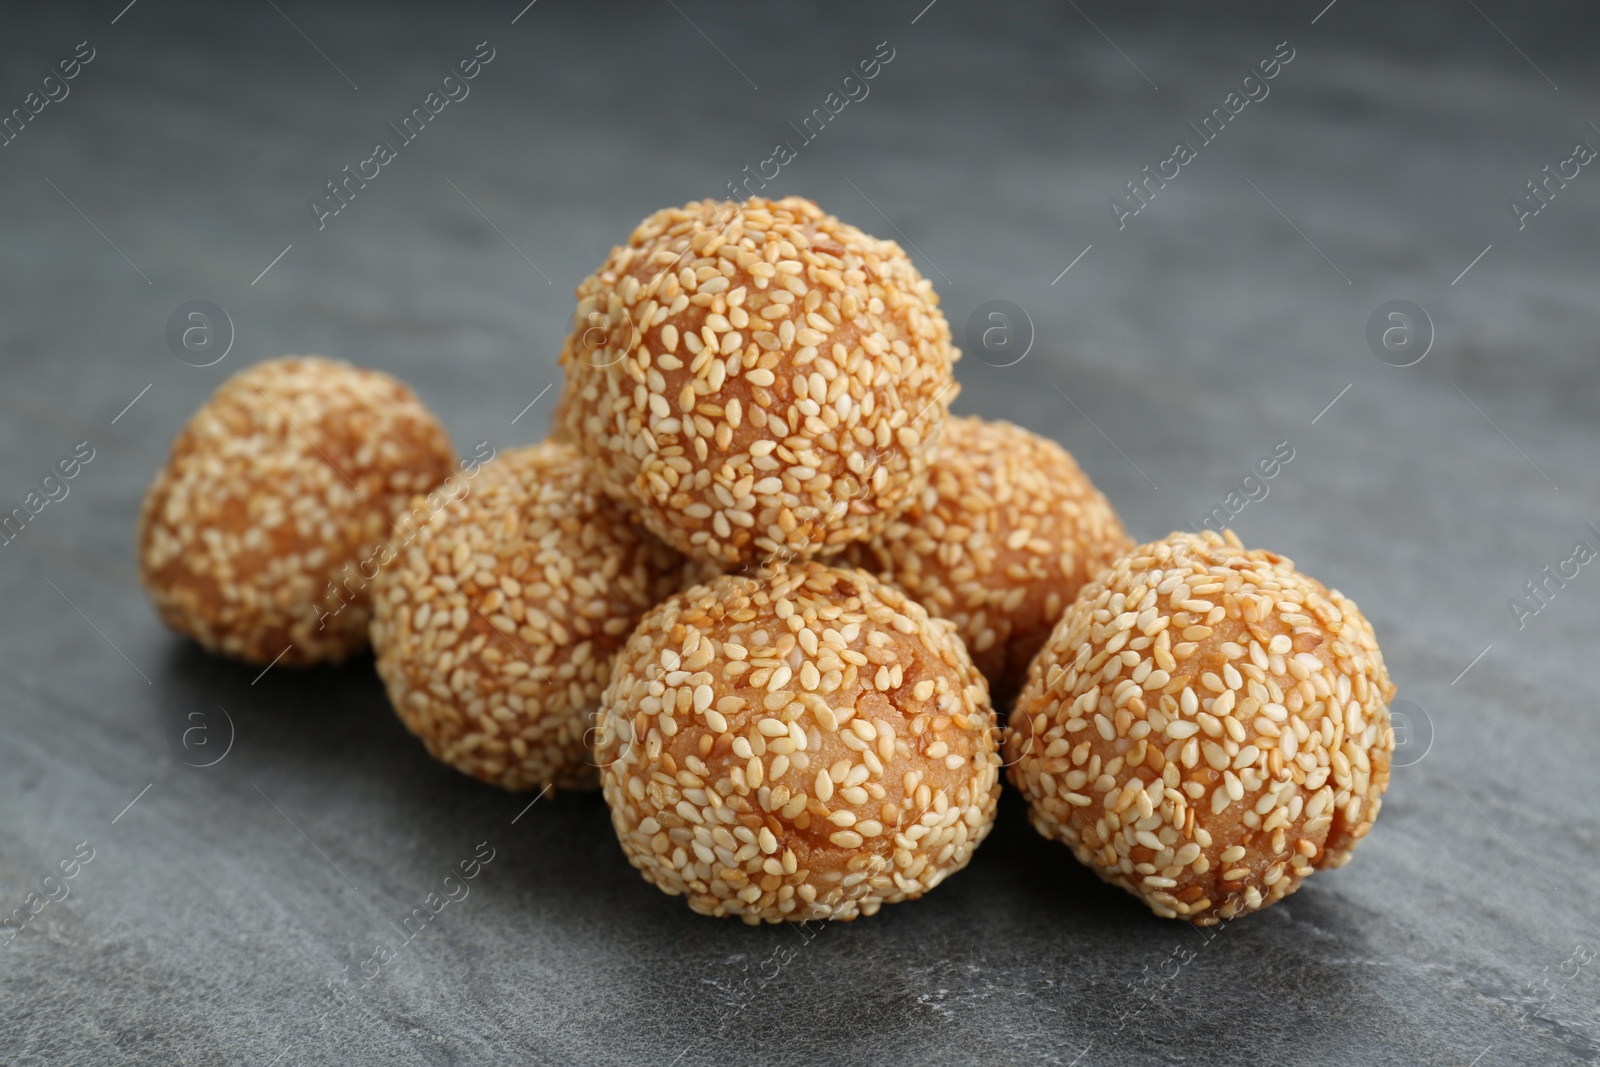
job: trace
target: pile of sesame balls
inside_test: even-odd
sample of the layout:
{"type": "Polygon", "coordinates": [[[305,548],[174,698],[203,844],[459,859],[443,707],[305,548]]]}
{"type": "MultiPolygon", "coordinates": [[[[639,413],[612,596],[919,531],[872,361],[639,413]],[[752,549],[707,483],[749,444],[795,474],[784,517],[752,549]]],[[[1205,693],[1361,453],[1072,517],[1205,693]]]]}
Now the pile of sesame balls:
{"type": "Polygon", "coordinates": [[[549,441],[457,461],[441,424],[406,386],[384,374],[313,356],[266,360],[229,379],[185,425],[144,500],[137,537],[142,580],[164,622],[212,652],[255,665],[336,663],[368,647],[397,716],[437,760],[504,790],[600,789],[625,855],[645,879],[701,913],[764,922],[854,918],[923,894],[966,865],[993,826],[1003,773],[1024,798],[1034,828],[1161,916],[1208,924],[1254,911],[1291,893],[1313,869],[1343,865],[1378,815],[1394,744],[1387,705],[1394,693],[1371,627],[1354,604],[1271,552],[1246,549],[1232,533],[1177,533],[1136,547],[1108,501],[1061,446],[1007,422],[949,415],[958,353],[932,287],[897,244],[873,238],[799,198],[704,203],[654,213],[584,283],[560,358],[566,381],[549,441]]]}

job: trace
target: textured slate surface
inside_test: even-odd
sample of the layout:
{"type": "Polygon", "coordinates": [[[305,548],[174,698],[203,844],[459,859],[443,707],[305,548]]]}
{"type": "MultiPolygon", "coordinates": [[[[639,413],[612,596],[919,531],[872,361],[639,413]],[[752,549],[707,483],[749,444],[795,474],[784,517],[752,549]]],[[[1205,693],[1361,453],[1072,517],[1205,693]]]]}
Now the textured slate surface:
{"type": "Polygon", "coordinates": [[[821,5],[783,4],[761,14],[699,0],[590,13],[572,2],[424,7],[115,3],[14,7],[0,41],[0,108],[15,108],[84,39],[95,57],[0,153],[0,499],[10,508],[82,440],[96,456],[0,556],[0,911],[10,911],[84,841],[94,857],[0,952],[0,1060],[9,1063],[560,1063],[871,1062],[1556,1064],[1591,1062],[1600,1051],[1596,696],[1583,682],[1600,622],[1600,579],[1584,568],[1520,627],[1506,602],[1600,524],[1594,247],[1600,178],[1586,167],[1520,230],[1506,199],[1597,133],[1594,18],[1577,5],[1308,3],[1246,7],[896,3],[847,17],[821,5]],[[388,711],[370,667],[266,674],[208,659],[161,629],[136,585],[131,536],[139,497],[187,414],[231,371],[271,354],[316,351],[387,369],[414,383],[465,451],[483,438],[505,448],[543,434],[572,287],[650,209],[723,191],[887,39],[895,56],[775,182],[908,247],[939,288],[957,333],[985,300],[1025,308],[1037,334],[1024,359],[968,348],[957,409],[1012,418],[1067,444],[1145,538],[1196,521],[1282,440],[1295,457],[1233,524],[1355,598],[1372,617],[1416,726],[1377,828],[1348,868],[1319,875],[1285,904],[1207,935],[1153,918],[1032,833],[1013,797],[970,869],[926,899],[850,925],[755,930],[696,917],[630,872],[594,797],[524,803],[431,764],[388,711]],[[487,39],[496,54],[479,78],[320,232],[307,203],[487,39]],[[1107,200],[1160,160],[1282,40],[1295,52],[1269,87],[1119,231],[1107,200]],[[495,858],[374,980],[332,993],[482,841],[495,858]],[[222,304],[237,329],[230,355],[204,370],[174,359],[164,336],[169,313],[191,298],[222,304]],[[1378,361],[1364,339],[1369,315],[1393,298],[1422,304],[1438,334],[1425,360],[1403,370],[1378,361]]]}

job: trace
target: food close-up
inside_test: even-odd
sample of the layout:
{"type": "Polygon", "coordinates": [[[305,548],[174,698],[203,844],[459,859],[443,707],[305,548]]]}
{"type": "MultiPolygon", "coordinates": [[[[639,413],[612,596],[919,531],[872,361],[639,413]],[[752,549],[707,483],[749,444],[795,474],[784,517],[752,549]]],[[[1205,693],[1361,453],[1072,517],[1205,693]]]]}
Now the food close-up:
{"type": "Polygon", "coordinates": [[[794,196],[783,201],[709,202],[655,213],[582,285],[561,362],[566,373],[549,442],[498,452],[486,442],[457,463],[436,417],[392,377],[314,356],[268,361],[232,378],[188,423],[147,495],[139,530],[145,585],[167,624],[209,650],[257,664],[290,668],[342,660],[368,646],[394,712],[438,762],[504,791],[601,791],[623,854],[644,879],[703,915],[770,923],[852,920],[921,896],[967,866],[994,826],[1003,777],[1023,796],[1032,826],[1102,878],[1140,897],[1156,916],[1207,925],[1258,910],[1293,892],[1313,869],[1344,865],[1380,809],[1394,743],[1387,706],[1394,693],[1371,627],[1351,603],[1271,552],[1245,550],[1231,531],[1179,534],[1135,548],[1110,502],[1061,445],[1003,420],[946,416],[958,356],[932,288],[895,243],[872,238],[794,196]]]}
{"type": "Polygon", "coordinates": [[[270,362],[232,380],[191,421],[147,499],[142,525],[147,588],[173,628],[226,655],[289,667],[344,658],[368,637],[393,711],[436,760],[505,791],[602,790],[623,852],[646,880],[701,913],[761,922],[853,919],[926,892],[965,867],[994,824],[1003,763],[1039,834],[1066,844],[1085,867],[1142,898],[1157,916],[1210,924],[1260,909],[1294,891],[1313,869],[1343,865],[1381,807],[1394,741],[1386,703],[1395,695],[1371,626],[1353,605],[1271,552],[1245,551],[1232,531],[1179,534],[1135,549],[1112,505],[1063,447],[1006,421],[944,416],[954,350],[932,289],[900,250],[795,199],[695,205],[650,216],[602,270],[580,285],[556,430],[546,443],[451,462],[435,420],[399,382],[319,358],[270,362]],[[328,569],[355,553],[372,565],[333,612],[312,603],[308,563],[328,569]],[[340,492],[330,448],[371,486],[364,496],[340,492]],[[314,486],[327,517],[281,502],[314,486]],[[931,389],[919,428],[898,405],[931,389]],[[184,543],[224,556],[202,568],[184,543]]]}
{"type": "Polygon", "coordinates": [[[1039,834],[1067,844],[1081,863],[1143,899],[1157,916],[1210,924],[1257,910],[1293,892],[1313,869],[1343,866],[1379,811],[1395,743],[1386,704],[1395,695],[1372,629],[1354,605],[1271,552],[1245,550],[1232,531],[1182,534],[1135,548],[1110,503],[1063,447],[1009,422],[946,416],[937,401],[957,357],[931,288],[896,247],[840,223],[806,200],[695,205],[653,214],[578,293],[556,433],[545,443],[450,463],[431,415],[398,382],[321,359],[272,361],[232,381],[191,420],[145,506],[146,584],[172,627],[219,651],[257,662],[280,635],[286,667],[344,658],[367,633],[333,646],[300,571],[369,552],[350,620],[369,625],[374,664],[397,716],[442,764],[509,791],[601,788],[623,851],[646,880],[705,914],[762,922],[853,919],[921,895],[964,867],[994,825],[1003,763],[1039,834]],[[334,548],[274,540],[286,494],[312,484],[335,517],[293,528],[344,533],[334,548]],[[336,489],[334,459],[284,411],[299,414],[348,465],[390,494],[367,506],[336,489]],[[388,401],[356,413],[332,406],[351,382],[374,382],[388,401]],[[610,331],[585,350],[583,322],[632,322],[624,347],[610,331]],[[225,558],[200,569],[158,522],[225,558]],[[248,503],[206,491],[205,477],[258,489],[248,503]],[[248,464],[240,476],[199,453],[211,441],[248,464]],[[899,404],[934,387],[917,429],[899,404]],[[219,608],[188,593],[188,572],[199,571],[219,608]],[[298,618],[280,606],[284,592],[300,596],[298,618]],[[204,609],[238,631],[218,636],[204,609]]]}
{"type": "Polygon", "coordinates": [[[1600,727],[1575,674],[1600,632],[1596,254],[1595,12],[1580,5],[1269,3],[772,4],[246,4],[121,0],[108,8],[16,4],[0,37],[0,216],[0,599],[0,1064],[531,1065],[1221,1066],[1244,1063],[1581,1067],[1600,1062],[1600,727]]]}

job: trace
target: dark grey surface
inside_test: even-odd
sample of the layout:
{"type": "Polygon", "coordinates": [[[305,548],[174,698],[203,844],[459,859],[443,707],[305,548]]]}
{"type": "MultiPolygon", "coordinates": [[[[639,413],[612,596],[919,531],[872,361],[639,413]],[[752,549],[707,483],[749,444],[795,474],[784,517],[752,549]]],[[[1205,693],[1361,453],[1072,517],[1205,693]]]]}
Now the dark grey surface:
{"type": "Polygon", "coordinates": [[[0,954],[0,1061],[8,1063],[1329,1063],[1582,1064],[1600,1053],[1596,695],[1583,681],[1600,621],[1600,576],[1587,567],[1519,630],[1506,601],[1600,522],[1595,236],[1600,175],[1589,166],[1520,232],[1505,200],[1595,131],[1595,20],[1577,5],[1335,3],[1245,7],[893,3],[860,15],[789,3],[760,14],[698,0],[593,13],[562,0],[437,9],[274,4],[210,5],[116,1],[68,10],[9,4],[0,41],[0,107],[11,109],[81,39],[98,55],[0,156],[0,492],[7,507],[83,439],[97,456],[0,557],[0,913],[17,906],[83,840],[95,858],[0,954]],[[535,440],[551,412],[555,362],[575,283],[650,209],[720,192],[887,38],[896,57],[775,184],[907,246],[940,290],[957,334],[980,302],[1005,298],[1028,309],[1038,340],[1014,367],[968,353],[957,410],[1010,417],[1067,444],[1144,538],[1195,521],[1281,440],[1296,456],[1234,526],[1355,598],[1373,620],[1402,696],[1427,710],[1432,750],[1397,772],[1381,819],[1348,868],[1319,875],[1287,902],[1207,936],[1155,918],[1033,834],[1013,796],[971,867],[925,900],[811,933],[700,919],[627,868],[595,797],[525,802],[433,765],[390,714],[370,667],[265,674],[207,658],[160,628],[138,589],[131,549],[138,500],[181,422],[226,375],[272,354],[317,351],[389,370],[414,384],[464,450],[535,440]],[[498,52],[482,76],[320,233],[306,203],[486,38],[498,52]],[[1297,53],[1270,88],[1119,233],[1106,202],[1286,39],[1297,53]],[[358,967],[482,840],[496,853],[470,889],[342,1007],[327,984],[358,967]],[[233,352],[209,370],[184,366],[163,340],[168,313],[192,297],[222,303],[238,328],[233,352]],[[1421,365],[1386,367],[1366,349],[1367,316],[1397,297],[1425,306],[1439,337],[1421,365]]]}

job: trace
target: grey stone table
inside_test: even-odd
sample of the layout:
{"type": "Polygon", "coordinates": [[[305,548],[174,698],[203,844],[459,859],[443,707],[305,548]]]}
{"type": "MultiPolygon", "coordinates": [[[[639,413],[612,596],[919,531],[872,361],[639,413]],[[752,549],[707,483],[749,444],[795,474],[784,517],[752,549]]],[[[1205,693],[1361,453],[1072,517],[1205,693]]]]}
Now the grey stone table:
{"type": "Polygon", "coordinates": [[[0,948],[0,1060],[8,1064],[457,1063],[1588,1063],[1600,1053],[1600,798],[1595,661],[1600,571],[1574,563],[1576,541],[1600,548],[1596,261],[1600,176],[1573,146],[1599,143],[1593,9],[1484,0],[1433,4],[1069,5],[903,0],[847,15],[827,5],[646,4],[601,13],[564,0],[417,6],[104,0],[92,5],[9,5],[0,42],[0,221],[0,505],[15,507],[75,448],[94,457],[0,552],[0,914],[63,891],[0,948]],[[431,763],[390,712],[366,660],[332,671],[253,670],[210,659],[160,627],[137,586],[132,547],[136,505],[181,422],[228,373],[273,354],[315,351],[386,369],[413,383],[463,449],[535,441],[548,423],[572,288],[643,215],[777,168],[771,191],[800,193],[907,248],[936,285],[965,348],[958,410],[1008,417],[1064,442],[1145,538],[1193,524],[1221,505],[1246,541],[1278,550],[1356,599],[1372,618],[1405,701],[1406,727],[1385,813],[1348,868],[1319,875],[1286,903],[1208,934],[1154,918],[1032,833],[1013,797],[971,867],[927,898],[852,924],[758,929],[700,918],[643,883],[624,862],[597,798],[508,796],[431,763]],[[168,343],[168,318],[191,299],[218,304],[221,362],[168,343]],[[457,864],[483,854],[469,891],[406,943],[402,922],[457,864]],[[395,128],[475,52],[488,63],[409,140],[395,128]],[[381,140],[396,152],[334,215],[327,189],[381,140]],[[1280,442],[1294,452],[1259,500],[1228,496],[1280,442]]]}

